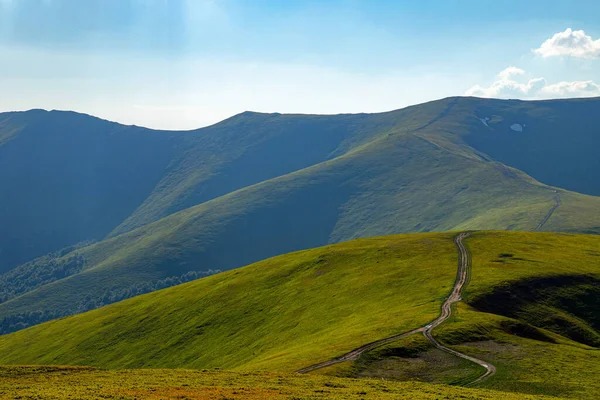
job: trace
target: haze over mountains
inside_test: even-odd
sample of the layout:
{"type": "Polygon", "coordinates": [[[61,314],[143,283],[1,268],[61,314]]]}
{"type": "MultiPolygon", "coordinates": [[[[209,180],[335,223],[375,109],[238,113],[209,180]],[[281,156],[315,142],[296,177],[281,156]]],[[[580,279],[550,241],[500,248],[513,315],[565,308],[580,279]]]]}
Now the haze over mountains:
{"type": "Polygon", "coordinates": [[[5,318],[3,333],[60,315],[72,314],[219,270],[228,270],[278,254],[361,237],[407,232],[483,229],[535,230],[600,233],[600,140],[596,115],[600,115],[600,98],[535,102],[465,98],[449,98],[386,113],[326,116],[244,113],[207,128],[185,132],[158,131],[121,125],[70,112],[32,110],[28,112],[0,114],[0,177],[2,209],[0,213],[0,273],[0,314],[5,318]]]}

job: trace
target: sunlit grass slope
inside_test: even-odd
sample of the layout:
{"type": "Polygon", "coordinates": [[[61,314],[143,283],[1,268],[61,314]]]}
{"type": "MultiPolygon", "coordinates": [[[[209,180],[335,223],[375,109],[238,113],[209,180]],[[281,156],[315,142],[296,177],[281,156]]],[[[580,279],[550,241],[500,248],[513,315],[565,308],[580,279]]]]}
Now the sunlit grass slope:
{"type": "Polygon", "coordinates": [[[472,254],[473,260],[472,274],[466,293],[468,300],[484,295],[489,289],[501,284],[531,278],[576,275],[586,275],[600,277],[600,236],[596,235],[567,234],[561,233],[502,232],[477,232],[466,240],[472,254]]]}
{"type": "MultiPolygon", "coordinates": [[[[478,386],[500,390],[551,395],[572,398],[595,399],[600,388],[597,378],[600,371],[600,237],[593,235],[509,232],[475,232],[466,242],[472,254],[472,271],[463,302],[456,307],[454,317],[434,332],[437,338],[451,347],[494,364],[498,368],[497,374],[478,386]]],[[[322,372],[352,376],[382,376],[400,379],[416,379],[438,383],[459,383],[482,372],[434,349],[418,335],[373,352],[354,365],[346,365],[322,372]]]]}
{"type": "MultiPolygon", "coordinates": [[[[62,319],[0,337],[0,364],[57,364],[88,365],[115,368],[157,367],[289,371],[337,356],[357,346],[426,324],[438,315],[440,304],[451,288],[457,271],[457,255],[452,233],[429,233],[362,239],[273,258],[247,267],[136,298],[73,317],[62,319]]],[[[600,387],[596,378],[600,372],[600,302],[600,236],[558,233],[494,232],[475,232],[466,241],[473,258],[469,284],[453,318],[433,332],[445,344],[493,363],[499,371],[479,386],[507,392],[593,399],[600,387]]],[[[419,334],[372,352],[355,364],[317,372],[351,376],[383,376],[387,379],[417,379],[438,383],[463,383],[478,374],[477,368],[434,350],[419,334]]]]}
{"type": "Polygon", "coordinates": [[[76,316],[54,321],[0,337],[0,363],[88,365],[115,368],[159,367],[182,368],[225,368],[293,371],[309,364],[339,355],[363,344],[424,325],[438,316],[441,303],[452,287],[456,275],[457,253],[450,234],[413,234],[358,240],[280,256],[246,267],[132,299],[76,316]]]}
{"type": "MultiPolygon", "coordinates": [[[[457,314],[453,322],[445,326],[438,332],[437,336],[455,349],[493,363],[497,368],[496,375],[478,386],[498,390],[525,393],[545,394],[564,398],[587,399],[591,400],[596,399],[600,386],[597,378],[600,373],[600,350],[596,347],[592,347],[569,339],[544,328],[536,327],[525,319],[515,319],[477,311],[465,305],[457,307],[457,314]]],[[[552,313],[543,311],[547,317],[552,317],[552,313]]]]}
{"type": "Polygon", "coordinates": [[[419,399],[492,399],[509,400],[518,399],[531,400],[548,398],[540,396],[505,393],[480,389],[470,389],[413,382],[405,383],[377,380],[335,378],[322,376],[309,376],[251,372],[172,370],[156,370],[152,369],[109,371],[86,368],[58,367],[0,367],[0,396],[10,398],[17,396],[28,398],[61,399],[65,398],[92,399],[100,398],[125,400],[134,399],[249,399],[253,400],[274,399],[419,399]]]}

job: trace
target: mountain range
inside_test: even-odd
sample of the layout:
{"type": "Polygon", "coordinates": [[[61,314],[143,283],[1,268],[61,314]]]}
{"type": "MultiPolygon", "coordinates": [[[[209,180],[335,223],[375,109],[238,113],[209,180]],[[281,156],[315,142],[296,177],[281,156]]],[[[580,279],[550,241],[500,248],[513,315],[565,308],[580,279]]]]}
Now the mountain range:
{"type": "Polygon", "coordinates": [[[191,131],[159,131],[123,125],[72,112],[34,110],[0,114],[0,225],[0,333],[5,333],[61,316],[78,313],[130,297],[255,262],[276,255],[359,238],[398,233],[488,229],[600,233],[600,137],[595,116],[600,114],[600,99],[525,101],[453,97],[385,113],[334,115],[293,115],[246,112],[209,127],[191,131]]]}

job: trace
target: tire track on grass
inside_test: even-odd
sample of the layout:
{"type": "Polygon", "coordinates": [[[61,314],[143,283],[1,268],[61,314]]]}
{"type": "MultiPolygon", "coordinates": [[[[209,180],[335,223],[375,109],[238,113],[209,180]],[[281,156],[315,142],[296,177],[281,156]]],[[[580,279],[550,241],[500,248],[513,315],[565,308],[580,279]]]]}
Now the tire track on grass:
{"type": "Polygon", "coordinates": [[[486,372],[466,385],[471,385],[480,382],[490,377],[496,372],[496,368],[492,364],[449,348],[443,345],[433,337],[432,330],[447,320],[452,316],[452,306],[456,303],[461,301],[462,292],[468,281],[471,262],[470,254],[464,243],[464,239],[470,235],[470,233],[462,233],[454,237],[455,244],[459,252],[459,265],[457,277],[454,287],[450,295],[442,305],[442,311],[440,316],[423,330],[424,335],[432,345],[440,350],[455,356],[468,360],[485,368],[486,372]]]}

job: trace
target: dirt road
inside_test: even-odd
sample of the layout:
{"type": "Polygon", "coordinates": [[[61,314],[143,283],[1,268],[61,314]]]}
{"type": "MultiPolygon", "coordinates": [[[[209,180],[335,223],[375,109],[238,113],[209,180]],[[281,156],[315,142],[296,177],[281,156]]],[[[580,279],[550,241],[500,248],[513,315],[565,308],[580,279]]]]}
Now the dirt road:
{"type": "Polygon", "coordinates": [[[465,238],[469,236],[469,233],[461,233],[454,238],[455,244],[459,252],[459,267],[456,281],[451,294],[442,305],[442,311],[440,316],[430,324],[426,326],[423,332],[424,336],[428,339],[431,344],[440,350],[461,358],[468,360],[485,368],[486,372],[475,380],[469,383],[469,385],[483,381],[496,372],[496,368],[491,364],[449,348],[443,345],[436,340],[431,333],[433,329],[444,322],[452,316],[452,306],[461,300],[462,291],[468,282],[471,259],[470,254],[463,242],[465,238]]]}
{"type": "Polygon", "coordinates": [[[412,335],[416,333],[423,332],[425,328],[421,327],[398,335],[372,342],[349,352],[340,357],[327,361],[310,366],[297,371],[297,373],[305,373],[333,365],[339,363],[356,359],[365,352],[384,345],[395,340],[412,335]]]}
{"type": "Polygon", "coordinates": [[[444,346],[440,343],[432,336],[431,331],[452,316],[452,305],[460,301],[463,288],[468,282],[471,258],[470,260],[470,254],[463,241],[471,234],[465,232],[457,235],[454,239],[455,244],[459,252],[459,266],[456,280],[452,292],[443,304],[440,316],[430,323],[425,326],[397,335],[366,344],[339,357],[298,370],[297,373],[306,373],[343,362],[357,359],[364,353],[368,351],[394,341],[417,333],[422,332],[429,341],[437,348],[452,355],[468,360],[485,368],[486,372],[476,379],[467,385],[471,385],[480,382],[494,374],[497,370],[494,366],[486,362],[459,352],[444,346]]]}

